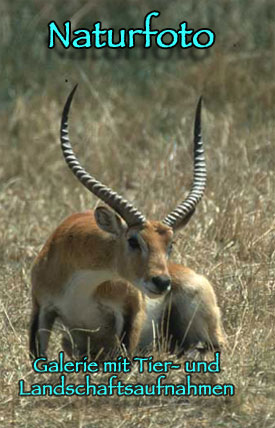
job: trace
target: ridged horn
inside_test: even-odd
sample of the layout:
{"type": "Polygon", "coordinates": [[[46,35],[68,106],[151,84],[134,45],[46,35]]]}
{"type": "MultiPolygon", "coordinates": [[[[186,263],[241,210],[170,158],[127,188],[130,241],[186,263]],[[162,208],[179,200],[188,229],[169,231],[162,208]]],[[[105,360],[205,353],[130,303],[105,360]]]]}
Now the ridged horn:
{"type": "Polygon", "coordinates": [[[202,97],[200,97],[196,110],[194,129],[194,168],[193,183],[190,191],[186,199],[181,203],[168,215],[167,215],[163,221],[165,224],[175,229],[188,217],[186,216],[191,216],[195,210],[196,206],[202,197],[205,190],[207,177],[206,164],[205,160],[203,143],[201,133],[201,113],[202,97]]]}
{"type": "Polygon", "coordinates": [[[69,139],[68,126],[68,117],[71,103],[75,92],[77,88],[77,84],[71,92],[68,97],[63,110],[61,122],[61,146],[64,157],[67,164],[74,174],[85,187],[113,209],[125,220],[129,227],[132,226],[142,226],[146,221],[145,217],[129,202],[121,196],[97,180],[88,173],[85,170],[80,164],[73,150],[69,139]]]}

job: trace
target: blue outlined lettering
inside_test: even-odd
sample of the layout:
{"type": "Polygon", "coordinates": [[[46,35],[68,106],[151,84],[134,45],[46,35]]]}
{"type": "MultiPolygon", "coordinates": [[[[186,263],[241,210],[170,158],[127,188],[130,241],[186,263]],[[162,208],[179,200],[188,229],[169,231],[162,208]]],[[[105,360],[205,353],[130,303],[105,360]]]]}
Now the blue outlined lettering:
{"type": "MultiPolygon", "coordinates": [[[[139,365],[138,368],[139,373],[143,373],[144,371],[144,362],[148,360],[148,358],[146,357],[133,357],[133,361],[137,361],[139,365]]],[[[153,357],[148,357],[151,358],[153,357]]]]}
{"type": "Polygon", "coordinates": [[[153,383],[147,384],[139,384],[123,383],[115,373],[127,373],[131,371],[131,361],[124,356],[120,356],[114,361],[110,360],[101,362],[100,367],[102,373],[111,373],[107,379],[106,383],[92,383],[92,379],[90,374],[85,374],[81,383],[77,384],[67,383],[66,375],[62,373],[83,372],[97,373],[99,370],[99,363],[87,360],[86,356],[80,361],[64,361],[64,352],[61,351],[57,360],[47,361],[46,357],[40,357],[33,362],[33,370],[37,373],[60,373],[59,381],[55,384],[47,383],[35,383],[27,387],[24,379],[20,379],[18,383],[19,391],[19,396],[70,396],[74,395],[79,396],[111,396],[115,395],[120,396],[191,396],[231,396],[235,395],[235,386],[232,384],[210,384],[202,383],[196,384],[192,382],[192,378],[190,373],[220,373],[220,352],[215,352],[213,361],[187,361],[183,364],[186,373],[184,383],[174,384],[168,384],[166,374],[172,370],[177,370],[181,368],[181,364],[174,364],[173,361],[153,361],[153,356],[145,357],[133,357],[133,362],[137,363],[139,373],[147,372],[158,374],[153,383]]]}
{"type": "Polygon", "coordinates": [[[150,373],[154,372],[155,373],[167,373],[170,369],[177,370],[181,368],[180,364],[176,365],[171,361],[152,361],[154,357],[151,356],[147,357],[133,357],[133,361],[135,361],[139,363],[138,367],[139,373],[143,373],[145,371],[145,367],[147,368],[147,372],[150,373]]]}
{"type": "Polygon", "coordinates": [[[31,392],[27,391],[25,391],[24,386],[24,380],[22,379],[20,380],[19,381],[19,396],[28,396],[32,395],[31,392]]]}
{"type": "MultiPolygon", "coordinates": [[[[221,385],[223,388],[223,394],[221,395],[228,396],[226,395],[230,396],[234,396],[235,394],[235,388],[233,384],[225,384],[221,385]]],[[[219,386],[220,385],[215,385],[215,387],[219,386]]]]}
{"type": "Polygon", "coordinates": [[[171,29],[165,29],[158,34],[156,38],[156,42],[157,46],[163,49],[171,48],[175,46],[178,42],[178,34],[175,30],[171,29]],[[166,34],[170,34],[172,37],[172,41],[169,43],[164,43],[162,39],[166,34]]]}
{"type": "Polygon", "coordinates": [[[109,373],[113,372],[114,373],[118,373],[122,372],[126,373],[131,371],[131,362],[125,357],[119,356],[117,359],[117,361],[104,361],[103,364],[103,373],[109,373]]]}
{"type": "Polygon", "coordinates": [[[82,33],[84,34],[79,36],[73,39],[72,44],[73,47],[78,49],[79,48],[89,48],[92,46],[91,43],[91,36],[89,31],[85,29],[79,29],[77,30],[73,31],[74,35],[78,35],[82,33]]]}
{"type": "Polygon", "coordinates": [[[70,44],[71,23],[68,21],[64,22],[63,24],[65,31],[65,37],[64,37],[55,21],[51,21],[48,25],[49,29],[49,37],[48,48],[51,49],[55,47],[55,36],[57,36],[65,49],[69,48],[70,44]]]}
{"type": "Polygon", "coordinates": [[[194,30],[192,29],[187,29],[187,22],[182,22],[180,25],[180,29],[178,32],[181,36],[181,48],[185,49],[188,48],[192,47],[192,42],[187,42],[187,36],[190,35],[190,36],[192,35],[194,30]]]}
{"type": "Polygon", "coordinates": [[[107,32],[107,30],[102,30],[101,27],[101,23],[99,20],[98,22],[94,24],[94,30],[90,33],[95,35],[95,39],[94,46],[96,49],[100,49],[106,46],[106,41],[102,42],[101,41],[101,35],[105,35],[107,32]]]}
{"type": "Polygon", "coordinates": [[[156,30],[151,30],[150,26],[151,22],[150,21],[153,16],[158,17],[160,14],[160,12],[156,11],[151,11],[153,12],[149,12],[145,17],[144,21],[144,25],[145,29],[144,29],[143,33],[145,36],[145,42],[144,47],[146,48],[150,48],[151,46],[151,35],[154,35],[158,33],[158,31],[156,30]]]}
{"type": "Polygon", "coordinates": [[[128,42],[128,48],[131,48],[135,47],[135,40],[134,38],[135,34],[141,34],[141,35],[143,34],[143,30],[139,29],[129,29],[128,34],[129,41],[128,42]]]}
{"type": "Polygon", "coordinates": [[[213,395],[220,396],[218,395],[223,395],[223,387],[220,385],[217,384],[212,386],[212,391],[213,395]],[[220,391],[220,393],[217,392],[220,391]]]}
{"type": "Polygon", "coordinates": [[[61,375],[59,381],[56,385],[46,384],[32,384],[29,390],[25,389],[25,380],[19,380],[19,396],[70,396],[74,395],[81,396],[112,396],[115,394],[118,396],[153,396],[151,395],[160,396],[162,395],[167,396],[233,396],[235,393],[235,387],[231,384],[196,384],[192,383],[191,375],[186,375],[186,382],[182,384],[166,384],[162,382],[166,380],[166,375],[159,375],[156,379],[156,383],[146,384],[124,384],[121,380],[117,380],[117,375],[110,376],[106,384],[94,384],[90,382],[90,375],[85,375],[84,382],[78,385],[72,384],[66,384],[66,375],[61,375]]]}
{"type": "Polygon", "coordinates": [[[135,48],[135,35],[143,36],[143,47],[147,49],[152,47],[152,41],[154,38],[154,45],[162,49],[171,49],[179,45],[183,50],[193,46],[199,49],[206,49],[214,45],[215,39],[215,33],[211,30],[207,28],[201,28],[196,31],[187,28],[187,22],[184,21],[179,24],[179,29],[175,30],[171,28],[165,28],[161,30],[156,29],[152,31],[151,27],[152,19],[160,16],[160,12],[155,10],[148,13],[144,18],[144,28],[131,29],[122,28],[118,30],[118,38],[113,28],[103,29],[100,21],[95,22],[91,30],[84,28],[75,29],[71,34],[71,22],[67,20],[63,24],[64,29],[62,33],[55,21],[49,22],[48,26],[49,30],[48,43],[48,48],[51,49],[55,47],[57,39],[66,50],[71,46],[77,49],[85,49],[93,47],[96,49],[107,48],[115,49],[135,48]],[[203,44],[199,39],[201,35],[207,35],[207,41],[203,44]],[[170,41],[164,41],[165,36],[170,36],[170,41]],[[71,41],[72,34],[74,37],[71,41]],[[105,39],[101,38],[105,35],[105,39]]]}
{"type": "Polygon", "coordinates": [[[194,34],[193,39],[193,43],[196,48],[201,49],[205,49],[209,48],[214,45],[215,39],[215,34],[212,30],[205,28],[199,30],[194,34]],[[201,34],[206,34],[208,37],[208,42],[205,44],[201,44],[198,40],[198,39],[201,34]]]}
{"type": "Polygon", "coordinates": [[[126,46],[126,30],[124,29],[120,29],[119,32],[119,42],[115,43],[113,39],[114,39],[114,31],[113,29],[109,29],[107,33],[107,39],[108,47],[113,48],[125,48],[126,46]]]}
{"type": "MultiPolygon", "coordinates": [[[[84,388],[84,385],[78,385],[75,389],[75,385],[73,384],[68,384],[66,387],[66,395],[69,396],[76,395],[74,394],[78,395],[76,391],[76,388],[84,388]]],[[[85,393],[86,395],[86,390],[85,393]]],[[[81,395],[83,395],[82,393],[81,395]]]]}
{"type": "Polygon", "coordinates": [[[36,373],[49,373],[47,372],[54,373],[77,373],[81,371],[84,373],[88,372],[91,373],[95,373],[99,371],[99,367],[98,363],[94,361],[88,362],[87,360],[87,356],[83,357],[82,361],[64,361],[64,353],[62,350],[59,354],[58,360],[47,361],[47,358],[41,357],[33,361],[32,365],[33,369],[36,373]]]}
{"type": "Polygon", "coordinates": [[[42,357],[35,359],[32,364],[33,368],[34,371],[38,373],[48,372],[47,371],[47,364],[43,364],[43,366],[41,363],[41,368],[40,368],[36,365],[42,361],[43,361],[47,362],[47,358],[43,357],[42,357]]]}
{"type": "Polygon", "coordinates": [[[208,363],[207,361],[192,361],[192,364],[189,360],[184,363],[184,366],[186,373],[201,373],[199,372],[208,373],[206,372],[215,373],[219,373],[220,371],[220,352],[215,352],[215,360],[208,363]]]}

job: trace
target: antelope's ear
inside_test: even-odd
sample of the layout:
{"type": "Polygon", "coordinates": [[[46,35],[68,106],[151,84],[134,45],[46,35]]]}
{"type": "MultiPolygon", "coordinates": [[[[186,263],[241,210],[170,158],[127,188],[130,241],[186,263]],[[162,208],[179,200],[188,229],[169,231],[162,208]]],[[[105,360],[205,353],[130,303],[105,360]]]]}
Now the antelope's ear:
{"type": "Polygon", "coordinates": [[[104,207],[97,207],[94,214],[95,216],[96,222],[99,228],[100,228],[106,232],[119,236],[127,229],[127,226],[122,221],[120,217],[113,211],[108,208],[104,207]]]}

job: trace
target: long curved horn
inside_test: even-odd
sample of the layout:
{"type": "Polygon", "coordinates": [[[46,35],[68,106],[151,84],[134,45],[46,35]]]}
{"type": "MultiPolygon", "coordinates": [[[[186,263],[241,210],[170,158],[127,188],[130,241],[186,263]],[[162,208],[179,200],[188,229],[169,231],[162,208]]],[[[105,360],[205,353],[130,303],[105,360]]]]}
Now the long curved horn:
{"type": "Polygon", "coordinates": [[[70,143],[68,131],[68,118],[70,107],[77,85],[73,89],[68,97],[62,113],[61,126],[61,146],[64,157],[67,164],[74,174],[84,186],[108,205],[118,213],[126,222],[130,226],[142,226],[146,220],[144,216],[131,204],[121,196],[97,180],[88,173],[85,170],[80,164],[75,154],[74,153],[70,143]]]}
{"type": "Polygon", "coordinates": [[[175,229],[188,217],[191,217],[195,210],[196,206],[202,197],[204,193],[206,185],[207,175],[203,143],[201,133],[201,111],[202,97],[200,97],[196,110],[194,129],[194,168],[193,183],[190,191],[186,199],[181,203],[168,215],[167,215],[163,221],[165,224],[175,229]]]}

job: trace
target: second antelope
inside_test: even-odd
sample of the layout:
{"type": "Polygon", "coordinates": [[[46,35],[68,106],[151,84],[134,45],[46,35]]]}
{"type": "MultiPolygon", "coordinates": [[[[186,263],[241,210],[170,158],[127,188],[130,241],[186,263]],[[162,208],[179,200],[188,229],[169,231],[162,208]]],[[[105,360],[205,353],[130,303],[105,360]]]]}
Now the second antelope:
{"type": "Polygon", "coordinates": [[[165,330],[170,350],[178,349],[182,352],[200,341],[209,347],[218,349],[224,342],[220,318],[220,314],[213,289],[207,280],[190,269],[169,262],[173,236],[176,231],[187,224],[204,192],[206,181],[206,170],[203,145],[201,137],[201,99],[197,106],[194,130],[194,175],[192,187],[186,199],[161,221],[149,220],[131,204],[85,171],[73,152],[68,135],[68,114],[76,86],[66,101],[61,120],[61,146],[66,163],[83,185],[107,204],[92,211],[73,214],[62,222],[52,234],[36,258],[32,271],[32,312],[30,330],[30,356],[37,357],[46,354],[50,334],[55,320],[59,318],[67,329],[62,345],[69,355],[83,356],[88,354],[94,357],[107,355],[122,344],[130,355],[138,348],[144,348],[151,345],[156,331],[165,330]]]}

